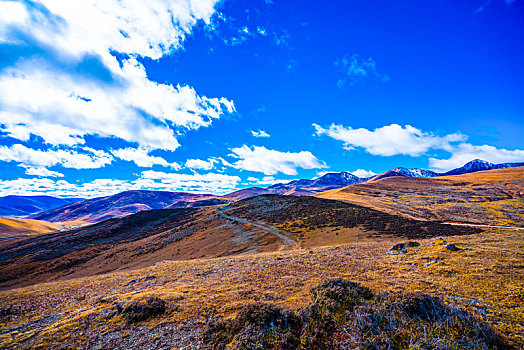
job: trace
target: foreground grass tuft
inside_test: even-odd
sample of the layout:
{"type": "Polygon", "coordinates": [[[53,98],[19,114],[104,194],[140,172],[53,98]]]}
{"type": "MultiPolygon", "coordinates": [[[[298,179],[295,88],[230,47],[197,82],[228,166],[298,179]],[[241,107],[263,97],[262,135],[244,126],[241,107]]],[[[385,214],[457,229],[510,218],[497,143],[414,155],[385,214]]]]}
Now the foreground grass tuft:
{"type": "Polygon", "coordinates": [[[122,313],[123,317],[130,323],[139,322],[150,318],[164,313],[166,309],[166,305],[165,301],[157,297],[151,297],[146,300],[146,302],[134,301],[130,303],[123,308],[122,313]]]}
{"type": "Polygon", "coordinates": [[[454,306],[443,303],[440,299],[421,293],[383,293],[375,295],[370,289],[357,283],[341,279],[332,279],[322,283],[311,290],[312,303],[296,312],[270,304],[250,304],[242,308],[234,319],[224,320],[210,324],[204,334],[204,341],[208,349],[254,350],[301,349],[484,349],[512,349],[506,342],[485,324],[469,314],[454,306]]]}

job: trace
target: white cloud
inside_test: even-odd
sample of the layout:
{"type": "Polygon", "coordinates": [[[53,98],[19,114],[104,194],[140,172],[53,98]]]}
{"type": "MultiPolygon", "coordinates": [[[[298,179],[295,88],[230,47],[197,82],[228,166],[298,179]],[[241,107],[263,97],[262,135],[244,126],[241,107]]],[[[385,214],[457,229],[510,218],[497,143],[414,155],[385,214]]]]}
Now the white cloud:
{"type": "MultiPolygon", "coordinates": [[[[386,156],[402,155],[419,156],[426,154],[429,150],[442,150],[450,153],[451,157],[447,159],[429,158],[429,164],[431,169],[438,172],[447,171],[461,166],[474,159],[480,159],[495,163],[514,162],[524,162],[524,150],[518,149],[513,150],[501,149],[488,145],[474,145],[466,142],[467,136],[460,133],[449,134],[441,137],[407,125],[403,127],[397,124],[393,124],[372,130],[362,128],[356,129],[333,124],[327,130],[316,124],[313,124],[316,130],[316,135],[326,135],[336,140],[343,142],[345,149],[350,150],[361,148],[373,155],[386,156]]],[[[365,170],[357,169],[364,175],[365,170]]],[[[354,174],[360,177],[355,170],[354,174]]]]}
{"type": "Polygon", "coordinates": [[[356,169],[358,170],[351,171],[352,174],[360,178],[366,178],[371,177],[377,175],[375,172],[368,170],[360,169],[356,169]]]}
{"type": "Polygon", "coordinates": [[[5,195],[47,195],[63,197],[76,197],[89,198],[115,194],[123,191],[132,190],[156,190],[171,191],[202,192],[218,194],[224,194],[234,190],[240,181],[240,177],[221,174],[208,173],[203,175],[195,174],[190,175],[182,174],[174,174],[151,171],[144,171],[139,178],[131,181],[126,180],[108,179],[97,179],[93,181],[79,184],[70,183],[64,180],[55,180],[47,178],[22,178],[11,180],[0,181],[0,192],[5,195]]]}
{"type": "Polygon", "coordinates": [[[430,158],[429,161],[430,167],[433,171],[442,172],[448,171],[462,166],[466,163],[474,159],[479,159],[494,163],[519,162],[524,162],[524,150],[518,149],[513,150],[501,149],[488,145],[474,145],[466,143],[462,143],[455,147],[451,150],[452,156],[447,159],[442,159],[430,158]]]}
{"type": "Polygon", "coordinates": [[[207,161],[199,159],[188,159],[185,164],[186,167],[192,169],[196,169],[209,170],[213,169],[214,165],[214,164],[219,162],[217,159],[211,158],[207,160],[207,161]]]}
{"type": "Polygon", "coordinates": [[[61,173],[54,171],[52,171],[44,167],[26,167],[26,169],[25,173],[28,175],[38,176],[45,177],[63,177],[65,176],[61,173]]]}
{"type": "Polygon", "coordinates": [[[250,131],[251,133],[254,137],[263,138],[268,138],[271,136],[268,133],[264,131],[259,129],[258,131],[252,130],[250,131]]]}
{"type": "Polygon", "coordinates": [[[160,189],[179,190],[193,192],[201,192],[222,193],[233,191],[241,179],[237,176],[213,173],[201,174],[185,174],[158,172],[149,170],[142,172],[140,179],[136,180],[137,185],[152,189],[160,189]]]}
{"type": "Polygon", "coordinates": [[[267,33],[266,29],[260,26],[258,26],[257,29],[257,33],[261,35],[262,36],[266,36],[267,34],[267,33]]]}
{"type": "Polygon", "coordinates": [[[344,74],[344,77],[338,80],[337,85],[339,88],[343,88],[346,84],[350,86],[368,79],[373,78],[386,82],[390,80],[389,76],[378,73],[375,60],[371,58],[364,59],[360,58],[358,54],[354,54],[349,57],[347,56],[340,59],[335,62],[335,66],[344,74]]]}
{"type": "Polygon", "coordinates": [[[172,168],[176,170],[180,169],[180,165],[175,162],[170,163],[161,157],[153,156],[149,155],[149,151],[144,148],[126,148],[124,149],[112,150],[111,153],[116,157],[127,161],[131,161],[140,167],[151,167],[154,165],[158,165],[172,168]]]}
{"type": "Polygon", "coordinates": [[[310,169],[324,168],[326,165],[315,157],[310,151],[292,152],[282,152],[274,150],[270,150],[264,147],[253,146],[253,149],[245,145],[238,148],[233,148],[231,156],[240,159],[232,164],[232,166],[239,169],[264,173],[266,175],[274,175],[280,172],[287,175],[297,175],[297,168],[310,169]]]}
{"type": "Polygon", "coordinates": [[[326,135],[336,140],[343,142],[345,149],[350,150],[357,148],[362,148],[371,154],[385,156],[402,155],[419,156],[424,154],[431,149],[442,149],[447,151],[451,151],[455,142],[464,141],[467,137],[459,133],[451,134],[442,137],[422,131],[409,125],[403,127],[397,124],[393,124],[372,130],[363,128],[355,129],[333,124],[327,130],[316,124],[313,124],[316,130],[316,135],[326,135]]]}
{"type": "Polygon", "coordinates": [[[293,181],[293,179],[276,179],[275,177],[271,176],[265,176],[261,179],[260,179],[253,177],[249,177],[248,176],[247,181],[249,181],[251,186],[256,185],[271,185],[279,183],[287,183],[291,181],[293,181]]]}
{"type": "Polygon", "coordinates": [[[158,83],[148,79],[144,66],[138,61],[137,57],[159,58],[179,48],[197,21],[210,22],[216,0],[141,1],[95,0],[43,0],[38,3],[18,2],[6,6],[16,7],[17,15],[7,22],[0,21],[0,42],[17,40],[15,34],[23,33],[43,53],[30,57],[19,58],[16,63],[0,72],[0,117],[5,132],[21,140],[28,140],[30,133],[40,136],[48,143],[54,145],[71,145],[84,143],[84,136],[117,137],[150,149],[175,150],[178,146],[177,133],[210,125],[213,120],[235,109],[233,102],[223,98],[209,98],[199,95],[190,86],[174,86],[158,83]],[[119,62],[113,53],[122,53],[123,60],[119,62]]]}
{"type": "Polygon", "coordinates": [[[73,150],[54,149],[46,150],[38,150],[32,149],[20,144],[15,144],[9,147],[7,146],[0,146],[0,161],[15,162],[21,166],[33,170],[28,170],[34,175],[40,168],[40,176],[43,174],[43,168],[59,165],[65,168],[84,169],[90,169],[99,168],[111,163],[114,158],[106,152],[86,147],[80,149],[83,153],[73,150]]]}

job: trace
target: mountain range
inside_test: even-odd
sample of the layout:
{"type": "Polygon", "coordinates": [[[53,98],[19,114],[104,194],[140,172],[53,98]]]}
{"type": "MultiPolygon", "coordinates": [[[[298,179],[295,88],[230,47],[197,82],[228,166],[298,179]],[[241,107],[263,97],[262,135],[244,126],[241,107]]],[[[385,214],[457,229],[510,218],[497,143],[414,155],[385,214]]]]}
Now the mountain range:
{"type": "Polygon", "coordinates": [[[424,169],[399,167],[369,178],[360,178],[349,172],[329,173],[315,179],[300,179],[285,183],[274,184],[268,187],[252,187],[240,190],[221,196],[206,194],[196,194],[180,192],[145,191],[128,191],[113,195],[68,203],[60,207],[51,208],[30,216],[31,219],[44,220],[50,222],[58,222],[73,221],[90,223],[99,222],[106,219],[120,217],[146,210],[169,208],[198,207],[220,204],[224,204],[260,195],[271,194],[302,196],[308,196],[327,191],[352,185],[375,181],[383,178],[400,176],[415,178],[427,178],[470,173],[485,170],[524,166],[524,163],[511,163],[495,164],[476,159],[459,168],[443,173],[439,173],[424,169]]]}
{"type": "Polygon", "coordinates": [[[82,198],[60,198],[49,196],[24,196],[10,195],[8,196],[0,197],[0,217],[23,217],[59,207],[72,203],[85,200],[82,198]]]}

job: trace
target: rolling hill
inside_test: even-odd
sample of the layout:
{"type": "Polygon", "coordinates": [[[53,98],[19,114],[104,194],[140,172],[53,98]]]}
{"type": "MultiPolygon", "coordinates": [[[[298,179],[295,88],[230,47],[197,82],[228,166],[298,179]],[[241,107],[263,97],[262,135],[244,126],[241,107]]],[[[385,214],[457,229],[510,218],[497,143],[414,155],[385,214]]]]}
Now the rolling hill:
{"type": "MultiPolygon", "coordinates": [[[[109,196],[86,200],[43,211],[30,216],[28,218],[53,222],[64,222],[69,221],[89,223],[99,222],[111,218],[116,218],[146,210],[169,208],[197,207],[217,205],[265,194],[274,194],[298,196],[310,196],[330,190],[334,190],[348,186],[372,182],[386,178],[410,177],[415,178],[441,178],[444,174],[422,169],[396,168],[370,178],[360,178],[348,172],[328,173],[312,180],[306,179],[295,180],[284,184],[277,184],[266,187],[250,187],[221,196],[206,194],[198,194],[179,192],[145,191],[129,191],[109,196]]],[[[459,168],[453,170],[449,173],[469,173],[488,168],[493,169],[514,168],[524,163],[514,163],[494,164],[478,160],[474,160],[459,168]]]]}
{"type": "Polygon", "coordinates": [[[144,211],[121,218],[115,218],[78,229],[11,241],[0,242],[0,287],[3,288],[65,278],[93,275],[112,271],[149,266],[161,260],[177,260],[242,254],[352,242],[365,238],[383,239],[404,237],[410,239],[439,236],[471,234],[479,232],[477,228],[462,227],[412,220],[344,202],[316,198],[276,195],[263,195],[236,202],[220,208],[215,207],[168,209],[144,211]]]}
{"type": "Polygon", "coordinates": [[[55,231],[59,229],[59,226],[43,221],[24,219],[4,218],[0,218],[0,240],[11,239],[16,237],[29,236],[37,235],[55,231]]]}
{"type": "Polygon", "coordinates": [[[320,193],[315,196],[321,198],[334,199],[365,206],[379,210],[416,219],[450,221],[480,224],[514,226],[524,227],[524,167],[515,167],[476,172],[467,174],[426,178],[402,177],[390,177],[320,193]]]}

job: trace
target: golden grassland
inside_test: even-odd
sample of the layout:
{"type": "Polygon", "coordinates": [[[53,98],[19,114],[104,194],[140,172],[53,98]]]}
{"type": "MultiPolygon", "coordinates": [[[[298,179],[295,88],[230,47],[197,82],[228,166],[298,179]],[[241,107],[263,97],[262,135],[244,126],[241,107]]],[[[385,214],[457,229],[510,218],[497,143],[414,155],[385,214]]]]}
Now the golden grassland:
{"type": "Polygon", "coordinates": [[[33,235],[46,233],[51,232],[58,230],[60,226],[59,224],[51,223],[44,221],[28,219],[0,218],[0,238],[10,237],[20,235],[26,234],[33,235]]]}
{"type": "Polygon", "coordinates": [[[87,345],[95,336],[118,335],[118,341],[126,341],[137,325],[129,325],[118,315],[110,314],[116,302],[124,304],[156,295],[168,302],[168,312],[139,325],[153,329],[167,323],[174,323],[182,329],[188,326],[201,328],[208,317],[232,317],[242,304],[258,301],[269,302],[296,309],[309,303],[309,289],[327,278],[340,277],[359,282],[375,290],[400,291],[422,291],[458,305],[477,315],[517,346],[524,346],[524,231],[503,229],[467,236],[446,237],[447,243],[453,243],[462,250],[454,252],[445,248],[443,239],[431,239],[417,240],[423,245],[409,249],[407,254],[385,254],[390,245],[406,241],[401,239],[361,240],[332,246],[217,258],[182,261],[163,261],[145,269],[36,285],[0,292],[0,307],[5,310],[12,306],[12,315],[0,318],[0,348],[73,348],[87,345]],[[434,261],[437,256],[440,262],[424,266],[434,261]]]}
{"type": "Polygon", "coordinates": [[[358,184],[317,194],[316,197],[343,201],[369,207],[389,213],[398,214],[411,218],[447,221],[455,221],[508,226],[524,226],[524,167],[483,171],[469,174],[430,178],[420,178],[390,177],[362,184],[358,184]]]}

